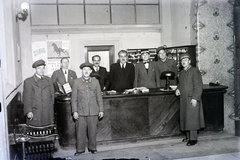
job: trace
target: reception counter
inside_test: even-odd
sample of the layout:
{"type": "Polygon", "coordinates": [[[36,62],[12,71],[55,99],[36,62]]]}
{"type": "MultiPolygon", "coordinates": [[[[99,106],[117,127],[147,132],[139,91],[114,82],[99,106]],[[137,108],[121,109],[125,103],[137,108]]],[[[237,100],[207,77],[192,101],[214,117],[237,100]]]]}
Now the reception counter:
{"type": "MultiPolygon", "coordinates": [[[[179,127],[179,98],[175,96],[174,91],[161,91],[158,89],[150,89],[149,93],[129,94],[124,94],[118,93],[110,95],[103,95],[104,107],[104,117],[98,124],[98,128],[97,141],[117,141],[121,140],[128,141],[133,141],[139,139],[169,136],[180,134],[179,127]]],[[[227,88],[226,86],[214,86],[204,85],[203,94],[202,96],[206,127],[204,131],[222,131],[224,126],[223,102],[224,100],[223,96],[227,88]]],[[[61,141],[61,132],[65,131],[65,135],[69,135],[68,140],[65,144],[74,146],[74,136],[75,132],[74,123],[71,116],[70,97],[56,97],[56,101],[55,106],[57,117],[62,117],[57,124],[60,130],[59,129],[60,143],[61,141]],[[69,121],[62,126],[64,122],[62,121],[69,121]]]]}

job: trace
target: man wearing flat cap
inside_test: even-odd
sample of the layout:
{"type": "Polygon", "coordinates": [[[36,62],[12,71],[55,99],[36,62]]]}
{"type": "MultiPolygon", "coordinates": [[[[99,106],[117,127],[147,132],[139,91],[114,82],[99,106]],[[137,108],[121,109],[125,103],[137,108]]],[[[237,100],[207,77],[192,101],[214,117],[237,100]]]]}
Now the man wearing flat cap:
{"type": "MultiPolygon", "coordinates": [[[[159,76],[161,76],[162,72],[167,71],[171,71],[175,73],[175,75],[178,75],[178,71],[177,66],[175,60],[171,59],[168,59],[166,53],[167,55],[166,50],[166,46],[162,46],[158,47],[156,51],[158,56],[157,67],[159,76]]],[[[160,87],[165,87],[166,81],[165,79],[161,79],[159,84],[160,87]]],[[[176,85],[177,83],[176,77],[175,76],[174,80],[169,80],[171,85],[176,85]]]]}
{"type": "Polygon", "coordinates": [[[203,108],[201,98],[203,87],[202,79],[200,71],[196,67],[192,67],[191,64],[191,60],[189,54],[181,54],[180,57],[181,65],[183,66],[183,70],[179,73],[179,83],[175,93],[178,96],[180,96],[180,130],[186,133],[186,138],[183,139],[183,141],[187,141],[187,146],[191,146],[196,144],[197,142],[197,132],[200,128],[204,128],[205,125],[204,120],[203,108]]]}
{"type": "Polygon", "coordinates": [[[53,107],[54,103],[54,89],[52,81],[50,77],[46,76],[44,76],[45,70],[45,61],[43,60],[39,60],[35,62],[34,62],[32,66],[36,70],[35,74],[31,77],[26,79],[24,82],[23,97],[24,109],[24,113],[27,117],[27,124],[29,124],[35,126],[43,126],[51,124],[55,123],[54,122],[54,111],[53,107]]]}
{"type": "Polygon", "coordinates": [[[73,117],[76,121],[76,131],[77,141],[75,157],[85,152],[86,142],[86,138],[88,138],[88,151],[92,153],[93,154],[97,153],[96,142],[97,127],[98,119],[104,118],[103,117],[103,111],[104,111],[100,85],[98,80],[95,78],[90,77],[90,75],[93,69],[93,65],[90,63],[84,63],[80,65],[80,69],[82,69],[82,77],[74,80],[73,85],[72,96],[71,100],[72,106],[73,117]]]}
{"type": "Polygon", "coordinates": [[[156,67],[156,63],[151,61],[150,60],[150,55],[149,51],[142,51],[141,54],[142,62],[136,64],[135,67],[135,74],[134,87],[140,87],[155,88],[159,87],[159,76],[156,67]]]}

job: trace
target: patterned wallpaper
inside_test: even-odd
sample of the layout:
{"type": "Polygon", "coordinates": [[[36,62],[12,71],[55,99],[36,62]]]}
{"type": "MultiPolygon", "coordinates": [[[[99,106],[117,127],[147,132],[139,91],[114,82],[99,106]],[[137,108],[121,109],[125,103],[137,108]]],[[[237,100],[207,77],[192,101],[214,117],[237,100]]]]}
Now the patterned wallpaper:
{"type": "Polygon", "coordinates": [[[223,85],[228,86],[227,92],[224,96],[224,131],[233,134],[235,133],[235,126],[234,121],[228,117],[234,112],[234,59],[233,61],[234,53],[234,42],[233,38],[234,34],[233,29],[233,10],[234,6],[233,1],[229,0],[193,0],[196,8],[196,22],[192,25],[193,29],[197,31],[197,58],[198,66],[202,74],[203,78],[203,83],[207,84],[210,82],[217,82],[223,85]]]}

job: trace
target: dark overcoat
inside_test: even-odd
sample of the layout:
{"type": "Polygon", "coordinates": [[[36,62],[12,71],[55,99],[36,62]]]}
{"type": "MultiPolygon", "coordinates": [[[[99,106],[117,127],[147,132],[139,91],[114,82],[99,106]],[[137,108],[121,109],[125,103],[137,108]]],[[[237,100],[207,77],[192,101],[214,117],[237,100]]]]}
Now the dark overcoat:
{"type": "Polygon", "coordinates": [[[75,79],[73,83],[73,86],[71,98],[72,108],[72,112],[79,112],[77,113],[81,116],[95,116],[99,114],[99,112],[103,112],[104,111],[103,104],[103,99],[102,99],[100,86],[98,80],[94,78],[90,78],[89,82],[85,81],[85,79],[81,77],[82,78],[75,79]]]}
{"type": "Polygon", "coordinates": [[[135,75],[135,72],[134,65],[130,63],[126,63],[126,67],[123,69],[121,68],[120,63],[115,63],[110,66],[109,80],[110,78],[110,89],[113,90],[120,90],[129,89],[133,88],[134,79],[135,75]]]}
{"type": "Polygon", "coordinates": [[[159,59],[156,63],[157,63],[157,67],[160,81],[159,82],[159,86],[161,87],[165,87],[166,81],[167,80],[161,79],[160,80],[161,73],[165,71],[173,71],[175,74],[175,78],[174,80],[170,80],[170,84],[173,85],[177,85],[177,81],[176,78],[178,74],[178,71],[177,66],[175,60],[171,59],[168,59],[164,62],[159,59]]]}
{"type": "Polygon", "coordinates": [[[159,87],[159,75],[156,68],[156,63],[154,62],[149,62],[149,65],[148,70],[146,69],[144,64],[142,62],[135,64],[135,74],[134,87],[140,87],[155,88],[159,87]]]}
{"type": "Polygon", "coordinates": [[[25,115],[30,112],[33,112],[33,119],[30,121],[28,118],[26,123],[32,125],[37,126],[41,126],[48,125],[54,123],[54,107],[53,109],[54,103],[54,89],[53,84],[51,78],[44,76],[43,79],[38,78],[35,74],[33,77],[27,78],[24,82],[23,97],[24,109],[24,113],[25,115]]]}
{"type": "Polygon", "coordinates": [[[110,85],[110,83],[109,79],[108,74],[105,67],[101,67],[100,65],[99,69],[100,70],[96,72],[94,69],[92,72],[92,74],[98,74],[100,76],[99,79],[98,78],[100,85],[102,91],[105,86],[107,90],[108,89],[110,85]]]}
{"type": "Polygon", "coordinates": [[[202,93],[203,87],[202,79],[200,71],[195,67],[191,67],[187,70],[182,70],[179,74],[179,81],[178,88],[180,92],[180,131],[197,130],[205,127],[203,110],[201,97],[202,93]],[[198,106],[194,107],[190,104],[191,99],[193,99],[197,100],[197,105],[198,106]]]}
{"type": "MultiPolygon", "coordinates": [[[[61,69],[54,71],[51,77],[52,80],[55,88],[55,91],[59,90],[58,89],[57,83],[56,82],[60,83],[62,85],[66,83],[67,83],[65,76],[62,69],[61,69]]],[[[77,77],[76,72],[74,71],[69,69],[68,72],[68,82],[72,88],[73,84],[74,79],[78,78],[77,77]]]]}

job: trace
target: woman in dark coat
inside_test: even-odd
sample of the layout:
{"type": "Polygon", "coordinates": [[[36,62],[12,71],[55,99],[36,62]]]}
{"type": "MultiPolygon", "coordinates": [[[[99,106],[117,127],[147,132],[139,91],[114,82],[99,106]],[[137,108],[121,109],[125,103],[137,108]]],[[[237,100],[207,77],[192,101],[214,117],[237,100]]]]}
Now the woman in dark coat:
{"type": "Polygon", "coordinates": [[[24,106],[24,113],[27,117],[27,124],[29,124],[35,126],[42,126],[52,124],[54,123],[54,111],[53,107],[54,103],[54,89],[53,84],[51,78],[44,76],[45,66],[45,62],[42,60],[38,60],[31,66],[36,69],[36,73],[31,77],[26,79],[24,82],[23,98],[24,106]]]}
{"type": "Polygon", "coordinates": [[[180,57],[181,63],[184,68],[179,74],[179,82],[178,87],[175,93],[178,97],[180,94],[180,130],[182,131],[186,131],[186,138],[182,140],[184,141],[188,141],[187,146],[195,145],[197,142],[197,130],[198,130],[205,127],[203,110],[201,98],[203,87],[202,79],[200,71],[195,67],[193,67],[189,64],[191,63],[190,56],[187,54],[182,54],[180,57]]]}

